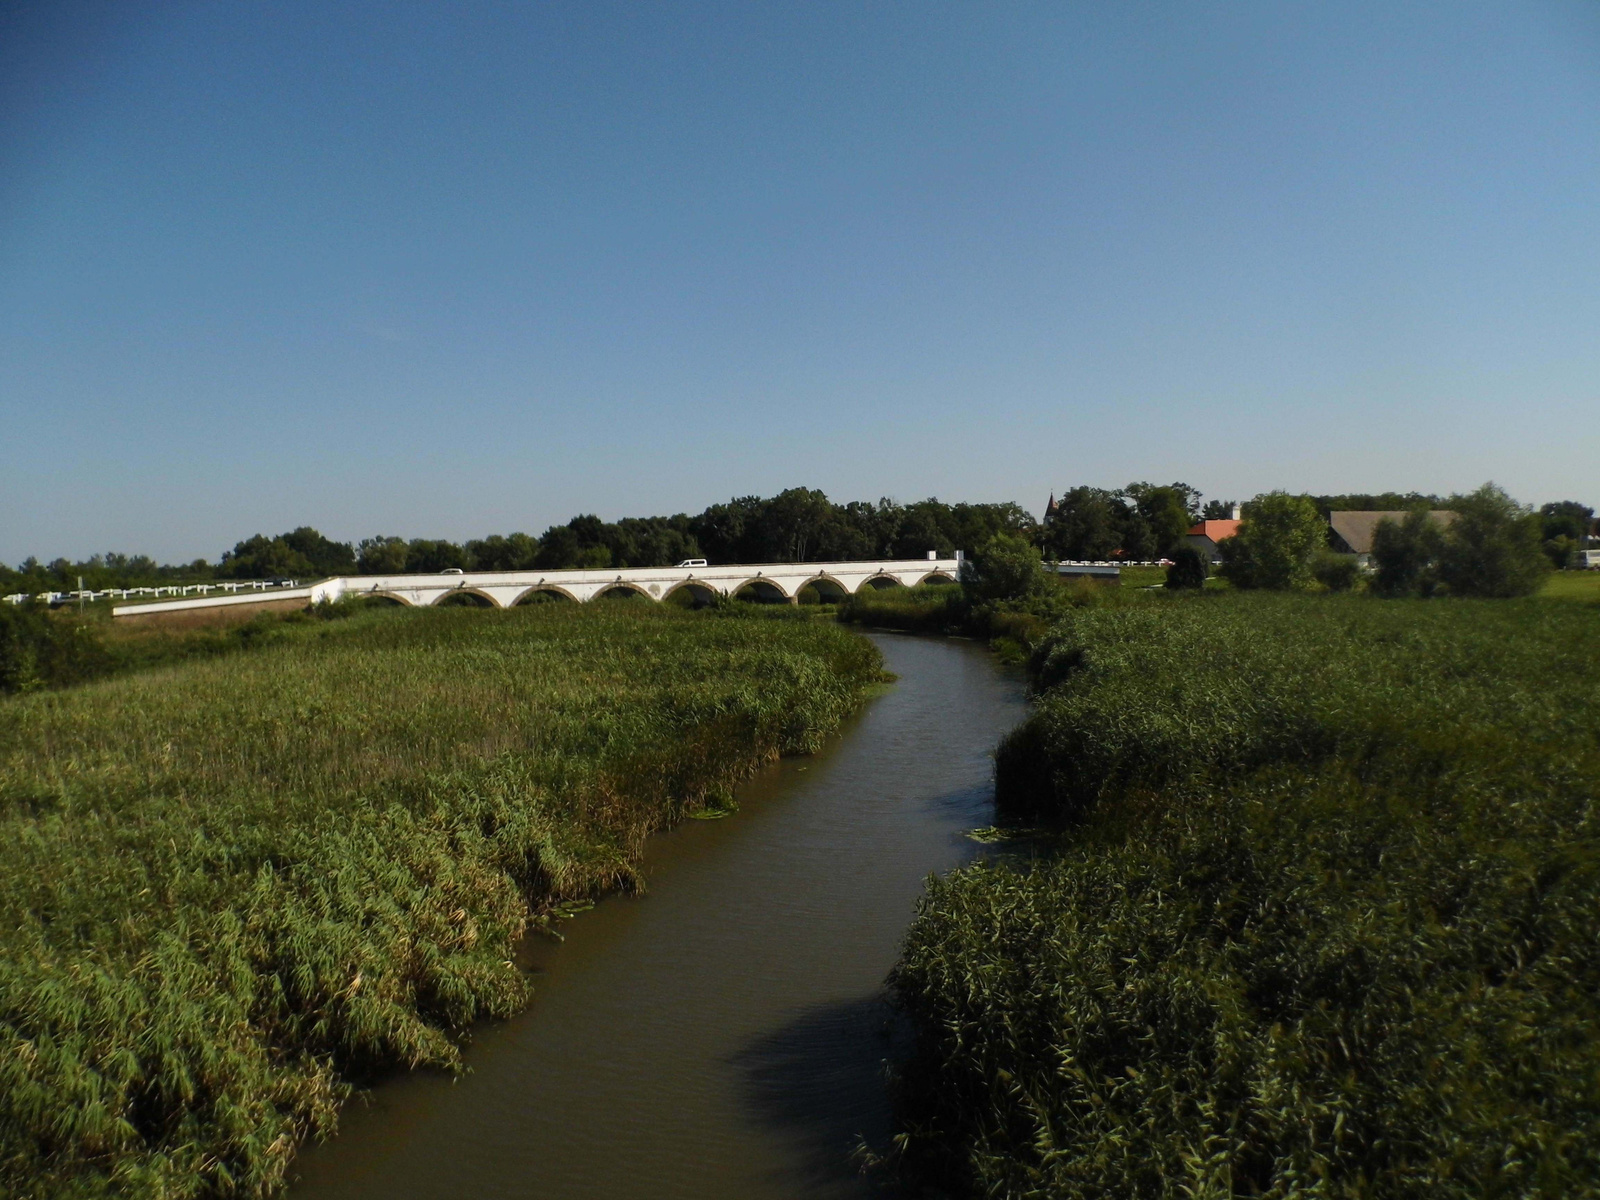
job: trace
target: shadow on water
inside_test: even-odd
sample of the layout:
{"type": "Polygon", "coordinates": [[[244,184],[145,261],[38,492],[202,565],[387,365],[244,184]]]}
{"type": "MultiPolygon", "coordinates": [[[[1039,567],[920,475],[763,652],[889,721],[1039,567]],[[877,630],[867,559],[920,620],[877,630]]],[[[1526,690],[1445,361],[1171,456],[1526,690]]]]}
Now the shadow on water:
{"type": "MultiPolygon", "coordinates": [[[[735,1057],[750,1114],[796,1146],[796,1163],[785,1176],[812,1195],[863,1181],[858,1150],[863,1145],[879,1156],[887,1150],[892,1130],[883,1102],[885,1061],[896,1051],[897,1023],[884,995],[810,1007],[792,1021],[754,1041],[735,1057]]],[[[891,1197],[899,1194],[890,1181],[874,1173],[868,1177],[874,1195],[891,1197]]]]}

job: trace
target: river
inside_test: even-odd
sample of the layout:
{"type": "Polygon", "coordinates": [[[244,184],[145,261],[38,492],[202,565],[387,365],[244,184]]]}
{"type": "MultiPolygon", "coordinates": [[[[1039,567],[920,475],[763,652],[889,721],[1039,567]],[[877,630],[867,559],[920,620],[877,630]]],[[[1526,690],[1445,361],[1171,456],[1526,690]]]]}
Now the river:
{"type": "Polygon", "coordinates": [[[653,840],[645,863],[646,895],[610,898],[564,925],[565,942],[531,936],[524,949],[535,975],[533,1002],[520,1016],[476,1031],[461,1079],[420,1072],[384,1083],[347,1108],[336,1139],[303,1151],[293,1200],[376,1198],[535,1200],[796,1200],[880,1196],[849,1161],[857,1141],[882,1147],[891,1131],[880,1066],[890,1043],[881,992],[926,876],[967,862],[979,848],[963,833],[992,821],[992,749],[1023,714],[1023,681],[974,642],[873,634],[898,684],[875,699],[817,756],[780,761],[739,790],[740,813],[722,821],[692,821],[653,840]]]}

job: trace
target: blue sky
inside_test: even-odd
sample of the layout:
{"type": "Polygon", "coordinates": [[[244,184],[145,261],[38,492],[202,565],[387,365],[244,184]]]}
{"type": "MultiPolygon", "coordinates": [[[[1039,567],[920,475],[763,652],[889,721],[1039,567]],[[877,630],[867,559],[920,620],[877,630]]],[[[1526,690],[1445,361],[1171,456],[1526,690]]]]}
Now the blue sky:
{"type": "Polygon", "coordinates": [[[0,9],[0,560],[121,549],[176,559],[216,555],[243,536],[310,523],[339,538],[534,532],[583,510],[614,517],[695,510],[728,496],[812,485],[837,498],[1019,500],[1037,512],[1052,489],[1180,478],[1221,499],[1267,490],[1468,489],[1492,477],[1527,502],[1600,496],[1600,6],[1576,3],[871,5],[851,4],[65,4],[55,1],[0,9]]]}

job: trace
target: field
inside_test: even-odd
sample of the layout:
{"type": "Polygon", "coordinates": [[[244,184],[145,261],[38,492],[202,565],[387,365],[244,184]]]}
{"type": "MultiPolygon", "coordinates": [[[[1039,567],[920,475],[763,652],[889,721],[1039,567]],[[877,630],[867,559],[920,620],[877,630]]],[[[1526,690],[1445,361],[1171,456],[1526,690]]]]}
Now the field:
{"type": "Polygon", "coordinates": [[[1363,597],[1212,593],[1068,613],[1033,655],[1038,706],[998,752],[999,805],[1006,820],[1047,829],[1037,866],[975,866],[931,885],[892,982],[917,1036],[900,1078],[905,1165],[982,1195],[1442,1197],[1596,1195],[1600,1182],[1600,807],[1600,625],[1591,606],[1526,601],[1380,602],[1363,597]]]}
{"type": "Polygon", "coordinates": [[[0,700],[0,1193],[32,1196],[262,1194],[279,1185],[298,1139],[329,1131],[349,1083],[398,1066],[455,1066],[460,1033],[476,1018],[509,1014],[525,1001],[526,984],[511,961],[513,940],[557,902],[632,883],[645,837],[691,810],[724,804],[734,783],[774,755],[811,750],[855,705],[882,670],[873,647],[830,624],[747,615],[690,614],[660,606],[598,604],[495,611],[363,612],[339,621],[260,623],[255,636],[219,635],[208,657],[0,700]]]}
{"type": "Polygon", "coordinates": [[[1561,571],[1550,574],[1540,593],[1543,598],[1586,601],[1600,603],[1600,571],[1561,571]]]}

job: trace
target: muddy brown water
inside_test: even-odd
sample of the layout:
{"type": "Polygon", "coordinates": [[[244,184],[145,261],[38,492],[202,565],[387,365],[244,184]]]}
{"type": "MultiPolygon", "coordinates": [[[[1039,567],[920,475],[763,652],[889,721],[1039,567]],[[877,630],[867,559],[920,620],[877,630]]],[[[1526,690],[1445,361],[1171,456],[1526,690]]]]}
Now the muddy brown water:
{"type": "Polygon", "coordinates": [[[899,682],[875,699],[818,755],[777,763],[739,791],[740,813],[723,821],[691,822],[652,841],[645,865],[646,895],[611,898],[563,925],[564,942],[530,938],[535,992],[525,1013],[476,1031],[461,1079],[417,1073],[381,1085],[347,1108],[337,1138],[302,1153],[293,1200],[376,1198],[550,1200],[785,1200],[883,1196],[883,1186],[861,1175],[850,1156],[860,1142],[882,1147],[892,1132],[881,1070],[892,1030],[881,992],[927,875],[960,865],[980,851],[964,832],[992,821],[992,749],[1023,714],[1023,681],[974,642],[872,634],[899,682]]]}

